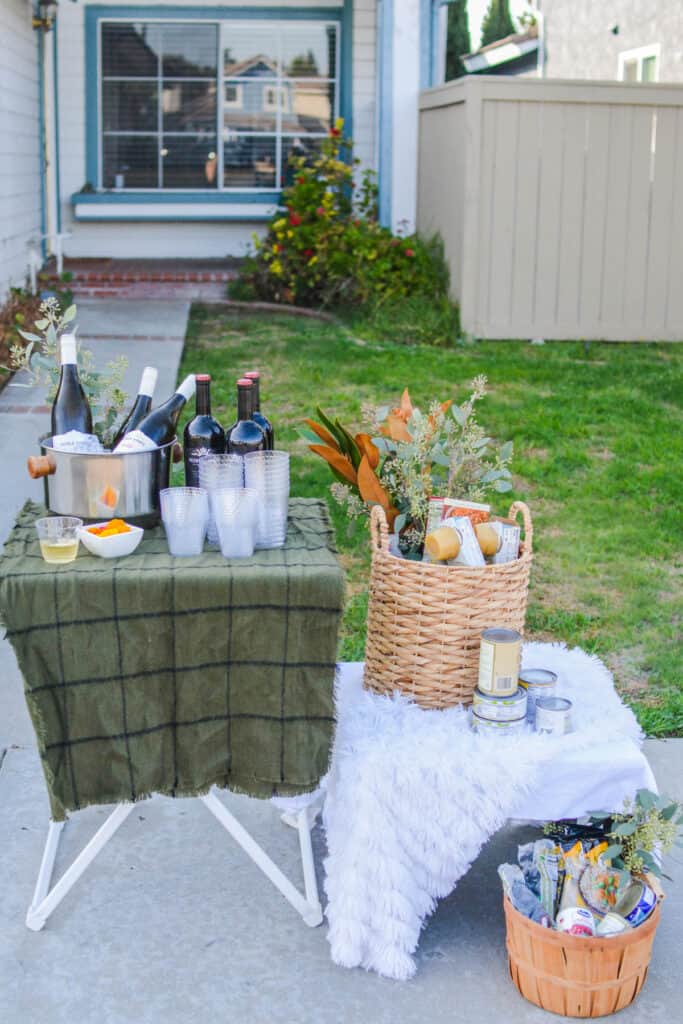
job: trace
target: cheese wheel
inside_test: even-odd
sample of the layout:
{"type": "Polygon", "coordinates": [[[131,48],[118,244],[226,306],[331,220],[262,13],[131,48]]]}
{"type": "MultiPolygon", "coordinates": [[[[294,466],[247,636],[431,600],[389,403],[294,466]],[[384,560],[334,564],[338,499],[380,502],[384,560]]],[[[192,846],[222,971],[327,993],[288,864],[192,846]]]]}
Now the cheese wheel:
{"type": "Polygon", "coordinates": [[[460,550],[461,545],[459,535],[457,531],[449,527],[439,527],[425,538],[425,548],[430,558],[439,561],[443,561],[456,558],[460,550]]]}
{"type": "Polygon", "coordinates": [[[496,554],[500,545],[500,538],[494,527],[489,523],[477,523],[474,528],[480,548],[484,556],[492,556],[496,554]]]}

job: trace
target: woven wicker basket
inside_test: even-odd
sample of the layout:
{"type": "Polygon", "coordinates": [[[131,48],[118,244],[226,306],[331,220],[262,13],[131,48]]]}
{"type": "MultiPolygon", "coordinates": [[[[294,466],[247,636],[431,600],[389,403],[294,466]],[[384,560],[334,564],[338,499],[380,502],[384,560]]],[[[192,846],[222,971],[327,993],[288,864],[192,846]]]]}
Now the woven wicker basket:
{"type": "Polygon", "coordinates": [[[523,516],[524,536],[519,559],[508,563],[474,568],[433,564],[406,560],[390,554],[388,525],[383,510],[375,505],[371,514],[372,562],[370,585],[364,683],[367,688],[380,693],[400,691],[425,708],[443,708],[460,703],[470,703],[477,684],[481,632],[490,627],[508,627],[523,633],[532,553],[533,528],[528,506],[516,501],[510,508],[509,517],[523,516]]]}
{"type": "Polygon", "coordinates": [[[598,1017],[614,1013],[630,1004],[641,990],[645,982],[651,957],[653,941],[660,917],[659,904],[643,924],[625,933],[607,938],[586,938],[546,929],[524,917],[504,898],[510,976],[521,995],[541,1008],[554,1013],[572,1017],[598,1017]]]}

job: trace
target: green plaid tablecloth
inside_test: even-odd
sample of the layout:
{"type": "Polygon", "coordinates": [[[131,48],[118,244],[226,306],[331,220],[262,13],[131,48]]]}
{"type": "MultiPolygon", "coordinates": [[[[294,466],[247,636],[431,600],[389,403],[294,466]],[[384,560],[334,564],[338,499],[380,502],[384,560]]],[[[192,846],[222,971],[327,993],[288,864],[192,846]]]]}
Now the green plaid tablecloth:
{"type": "Polygon", "coordinates": [[[176,796],[199,795],[214,784],[259,797],[296,794],[313,789],[326,770],[333,727],[333,690],[337,637],[343,603],[344,577],[335,555],[334,534],[323,501],[294,498],[290,503],[288,535],[285,548],[258,552],[247,560],[226,560],[215,550],[190,558],[171,558],[161,527],[147,531],[137,551],[124,559],[107,560],[88,555],[81,544],[78,558],[68,565],[50,566],[41,557],[34,522],[45,510],[29,502],[20,513],[0,559],[0,614],[23,674],[27,702],[37,736],[54,819],[87,805],[135,800],[156,792],[176,796]]]}

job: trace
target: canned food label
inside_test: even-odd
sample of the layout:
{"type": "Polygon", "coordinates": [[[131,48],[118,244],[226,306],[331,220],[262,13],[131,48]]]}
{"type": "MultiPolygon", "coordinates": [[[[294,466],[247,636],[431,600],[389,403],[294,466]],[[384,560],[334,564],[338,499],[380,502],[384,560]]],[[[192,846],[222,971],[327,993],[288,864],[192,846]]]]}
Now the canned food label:
{"type": "Polygon", "coordinates": [[[485,694],[475,690],[473,697],[473,710],[478,717],[494,721],[513,721],[521,718],[525,718],[527,705],[527,697],[525,691],[519,690],[510,696],[500,697],[485,694]]]}
{"type": "Polygon", "coordinates": [[[548,698],[537,696],[535,704],[535,719],[537,732],[552,735],[562,736],[569,732],[571,727],[571,701],[560,698],[548,698]]]}
{"type": "Polygon", "coordinates": [[[482,638],[481,643],[478,687],[482,692],[502,696],[511,695],[517,688],[521,642],[499,645],[482,638]]]}
{"type": "Polygon", "coordinates": [[[493,526],[499,534],[500,540],[498,550],[492,557],[492,564],[503,564],[517,559],[519,555],[520,535],[520,528],[518,525],[499,522],[493,522],[493,526]]]}

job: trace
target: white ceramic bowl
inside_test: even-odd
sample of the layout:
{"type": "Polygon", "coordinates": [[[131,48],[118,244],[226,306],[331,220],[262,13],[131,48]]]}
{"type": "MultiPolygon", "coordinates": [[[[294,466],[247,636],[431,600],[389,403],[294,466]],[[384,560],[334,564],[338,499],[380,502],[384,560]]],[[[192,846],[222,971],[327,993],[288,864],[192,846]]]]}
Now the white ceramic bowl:
{"type": "MultiPolygon", "coordinates": [[[[131,554],[138,546],[145,531],[141,528],[128,524],[131,531],[106,537],[101,537],[90,532],[85,526],[79,529],[79,539],[90,553],[99,557],[108,558],[122,557],[131,554]]],[[[100,527],[107,526],[107,521],[90,525],[100,527]]]]}

